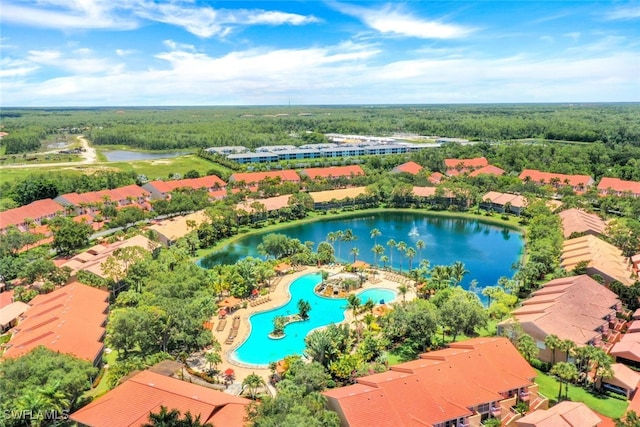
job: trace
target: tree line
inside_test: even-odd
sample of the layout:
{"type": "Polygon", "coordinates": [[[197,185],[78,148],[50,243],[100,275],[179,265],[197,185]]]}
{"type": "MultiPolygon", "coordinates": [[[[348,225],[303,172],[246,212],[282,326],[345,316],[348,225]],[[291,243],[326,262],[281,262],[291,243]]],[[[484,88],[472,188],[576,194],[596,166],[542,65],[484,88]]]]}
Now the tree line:
{"type": "Polygon", "coordinates": [[[383,135],[402,133],[459,137],[482,141],[499,141],[534,138],[541,139],[640,145],[640,125],[637,120],[639,106],[635,104],[581,104],[575,105],[542,104],[538,105],[476,105],[386,106],[280,107],[138,108],[117,109],[103,108],[89,109],[11,110],[0,119],[5,131],[14,136],[2,141],[8,154],[33,150],[33,136],[36,129],[45,135],[63,130],[87,129],[87,135],[96,144],[123,145],[154,150],[196,148],[212,146],[239,145],[254,148],[261,145],[296,144],[322,141],[321,134],[332,133],[383,135]]]}

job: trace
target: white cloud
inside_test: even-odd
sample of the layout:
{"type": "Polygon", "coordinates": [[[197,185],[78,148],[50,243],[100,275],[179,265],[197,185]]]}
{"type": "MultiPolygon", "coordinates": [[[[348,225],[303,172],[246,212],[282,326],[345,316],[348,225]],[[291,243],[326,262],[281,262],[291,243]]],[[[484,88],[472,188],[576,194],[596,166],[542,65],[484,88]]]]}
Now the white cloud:
{"type": "Polygon", "coordinates": [[[552,36],[546,35],[544,35],[539,38],[542,41],[549,43],[554,43],[554,38],[552,36]]]}
{"type": "Polygon", "coordinates": [[[71,62],[65,54],[53,51],[30,51],[31,58],[49,62],[69,71],[69,75],[50,79],[34,84],[20,77],[19,72],[38,65],[33,63],[15,63],[14,81],[3,87],[3,103],[10,105],[176,105],[279,104],[291,97],[292,102],[306,104],[470,102],[637,101],[637,55],[632,50],[562,51],[557,58],[540,57],[525,53],[489,59],[477,51],[455,51],[453,56],[434,49],[434,55],[417,56],[412,59],[381,62],[385,56],[378,45],[348,42],[337,45],[302,49],[252,49],[213,56],[179,45],[154,55],[159,64],[155,69],[129,70],[116,63],[97,63],[83,60],[84,68],[71,62]]]}
{"type": "Polygon", "coordinates": [[[335,4],[336,9],[345,14],[356,17],[369,27],[381,33],[391,35],[412,37],[430,39],[452,39],[465,37],[476,29],[458,25],[448,24],[434,20],[427,20],[416,17],[406,12],[398,6],[386,5],[381,8],[371,9],[358,6],[342,4],[335,4]]]}
{"type": "Polygon", "coordinates": [[[208,38],[213,36],[224,37],[238,26],[259,25],[304,25],[321,21],[316,17],[276,11],[237,9],[215,9],[209,6],[198,7],[191,1],[185,0],[181,1],[159,2],[148,0],[39,0],[36,5],[27,3],[22,5],[7,2],[0,10],[0,20],[40,28],[49,28],[63,30],[103,29],[130,30],[138,28],[143,20],[159,22],[180,27],[200,37],[208,38]]]}
{"type": "Polygon", "coordinates": [[[136,53],[136,50],[132,49],[116,49],[115,51],[116,55],[117,55],[121,57],[125,57],[133,54],[136,53]]]}
{"type": "Polygon", "coordinates": [[[78,48],[73,51],[74,54],[83,56],[90,55],[92,52],[92,50],[88,48],[78,48]]]}
{"type": "Polygon", "coordinates": [[[243,20],[246,24],[284,25],[293,25],[297,26],[321,22],[321,20],[313,16],[306,16],[297,14],[287,13],[276,11],[242,11],[238,14],[241,16],[246,14],[243,20]]]}
{"type": "Polygon", "coordinates": [[[611,20],[609,21],[620,20],[629,20],[640,19],[640,5],[631,5],[621,6],[611,10],[607,12],[604,16],[605,20],[611,20]]]}
{"type": "Polygon", "coordinates": [[[193,45],[187,44],[178,43],[172,40],[164,40],[163,43],[165,46],[172,50],[186,50],[195,52],[195,48],[193,45]]]}
{"type": "Polygon", "coordinates": [[[61,52],[56,50],[30,50],[27,57],[29,61],[39,63],[50,64],[58,60],[61,56],[61,52]]]}
{"type": "Polygon", "coordinates": [[[581,35],[581,33],[579,32],[569,32],[562,35],[565,37],[571,38],[574,42],[576,42],[580,39],[581,35]]]}
{"type": "MultiPolygon", "coordinates": [[[[0,78],[4,79],[11,78],[22,77],[35,71],[40,67],[27,61],[18,59],[15,59],[7,57],[2,57],[4,58],[0,58],[0,78]]],[[[2,81],[4,87],[6,82],[2,81]]]]}
{"type": "Polygon", "coordinates": [[[238,26],[259,25],[304,25],[320,21],[314,17],[276,11],[254,10],[239,9],[235,10],[227,9],[216,9],[209,7],[191,7],[176,3],[162,4],[148,2],[135,12],[140,16],[150,20],[182,27],[188,31],[200,37],[207,38],[214,36],[225,37],[238,26]]]}
{"type": "Polygon", "coordinates": [[[27,58],[31,63],[52,68],[57,68],[73,74],[90,74],[113,73],[120,72],[123,68],[123,64],[111,64],[108,59],[88,56],[92,52],[88,49],[75,49],[70,56],[65,56],[61,51],[55,50],[32,50],[28,52],[27,58]]]}
{"type": "Polygon", "coordinates": [[[116,14],[112,8],[99,1],[84,1],[52,2],[42,2],[41,5],[48,4],[54,8],[27,6],[22,6],[6,2],[0,9],[0,21],[41,28],[50,28],[62,30],[109,29],[130,30],[138,27],[138,22],[130,16],[116,14]]]}

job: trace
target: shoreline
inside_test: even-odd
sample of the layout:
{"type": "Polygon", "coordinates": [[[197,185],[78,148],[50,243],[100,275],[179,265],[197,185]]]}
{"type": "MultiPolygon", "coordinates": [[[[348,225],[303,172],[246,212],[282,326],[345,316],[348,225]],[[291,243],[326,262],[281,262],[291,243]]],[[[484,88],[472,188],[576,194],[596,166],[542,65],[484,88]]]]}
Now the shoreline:
{"type": "Polygon", "coordinates": [[[199,249],[197,255],[193,259],[194,262],[214,253],[219,251],[225,247],[243,238],[258,234],[266,234],[276,232],[289,227],[326,220],[341,219],[384,212],[411,213],[428,216],[436,216],[461,219],[474,220],[491,225],[500,226],[521,232],[524,243],[524,250],[522,256],[526,254],[527,241],[526,240],[527,232],[526,228],[509,220],[505,221],[500,218],[488,217],[483,214],[479,215],[467,212],[438,211],[406,208],[387,208],[379,207],[374,208],[323,215],[317,214],[313,216],[289,222],[274,224],[261,228],[250,228],[249,230],[219,241],[212,247],[205,249],[199,249]]]}

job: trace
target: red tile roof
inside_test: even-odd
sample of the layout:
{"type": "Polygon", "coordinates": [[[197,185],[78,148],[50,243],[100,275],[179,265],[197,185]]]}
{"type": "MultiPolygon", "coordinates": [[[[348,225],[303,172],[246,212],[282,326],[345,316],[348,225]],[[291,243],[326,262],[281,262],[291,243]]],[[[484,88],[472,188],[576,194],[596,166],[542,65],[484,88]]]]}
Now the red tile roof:
{"type": "Polygon", "coordinates": [[[637,197],[640,196],[640,182],[632,181],[625,181],[617,178],[603,177],[597,187],[601,194],[607,194],[611,191],[621,194],[628,192],[637,197]]]}
{"type": "Polygon", "coordinates": [[[611,350],[610,354],[615,357],[619,357],[637,362],[640,362],[640,332],[628,332],[623,335],[619,342],[615,343],[611,350]]]}
{"type": "Polygon", "coordinates": [[[78,282],[74,282],[50,293],[36,296],[30,303],[31,307],[25,315],[23,320],[16,326],[16,330],[8,344],[8,350],[4,353],[4,357],[18,357],[41,345],[58,352],[72,355],[93,363],[101,354],[103,347],[102,339],[104,334],[107,315],[109,293],[105,291],[82,284],[78,282]]]}
{"type": "Polygon", "coordinates": [[[415,196],[422,197],[431,197],[435,196],[436,192],[436,187],[420,187],[414,186],[412,190],[412,192],[415,196]]]}
{"type": "Polygon", "coordinates": [[[200,417],[201,423],[209,423],[219,426],[245,426],[246,407],[251,401],[233,395],[169,377],[147,370],[137,374],[106,394],[71,415],[71,420],[84,425],[95,427],[137,427],[147,423],[149,414],[159,412],[161,406],[178,410],[183,414],[189,412],[195,417],[200,417]]]}
{"type": "Polygon", "coordinates": [[[59,196],[55,199],[62,203],[67,202],[72,205],[79,206],[82,204],[101,203],[106,201],[127,203],[128,198],[134,200],[141,198],[147,198],[150,194],[146,190],[134,184],[113,189],[82,193],[70,193],[59,196]]]}
{"type": "Polygon", "coordinates": [[[410,162],[404,163],[393,168],[391,172],[394,173],[402,173],[400,172],[408,173],[414,175],[415,175],[421,172],[424,168],[420,165],[415,162],[411,161],[410,162]]]}
{"type": "Polygon", "coordinates": [[[485,157],[479,157],[481,158],[461,159],[445,159],[444,161],[447,169],[466,168],[478,168],[486,166],[489,164],[485,157]]]}
{"type": "Polygon", "coordinates": [[[537,171],[539,170],[526,169],[519,175],[519,179],[524,180],[528,179],[535,183],[548,184],[557,178],[559,187],[567,184],[575,188],[580,187],[585,188],[593,184],[593,178],[586,175],[571,175],[556,173],[537,171]]]}
{"type": "Polygon", "coordinates": [[[578,402],[563,401],[548,409],[544,410],[540,409],[533,412],[516,421],[517,427],[592,427],[601,426],[602,419],[593,411],[587,407],[584,403],[578,402]]]}
{"type": "Polygon", "coordinates": [[[489,175],[502,176],[505,172],[504,170],[496,166],[492,165],[489,165],[482,167],[473,171],[468,176],[475,177],[479,175],[485,174],[489,175]]]}
{"type": "Polygon", "coordinates": [[[4,229],[11,225],[17,226],[24,223],[26,218],[28,218],[38,222],[43,218],[56,215],[58,213],[64,212],[64,207],[50,198],[36,201],[24,206],[0,212],[0,229],[4,229]]]}
{"type": "Polygon", "coordinates": [[[442,180],[444,177],[444,175],[439,172],[433,172],[428,178],[429,181],[434,184],[439,184],[442,180]]]}
{"type": "Polygon", "coordinates": [[[323,392],[328,399],[330,407],[338,409],[343,414],[349,426],[392,425],[430,425],[471,415],[470,407],[503,400],[501,393],[532,385],[535,372],[506,338],[496,337],[473,339],[453,344],[447,349],[422,354],[421,359],[392,366],[390,371],[358,378],[355,385],[323,392]]]}
{"type": "Polygon", "coordinates": [[[590,213],[574,208],[560,212],[559,216],[562,221],[563,232],[566,239],[574,233],[591,233],[603,235],[605,232],[607,225],[598,215],[590,213]]]}
{"type": "Polygon", "coordinates": [[[614,308],[620,302],[616,294],[586,275],[555,279],[546,283],[539,289],[532,293],[532,297],[522,302],[522,306],[512,312],[514,319],[520,322],[525,332],[541,340],[547,335],[556,335],[562,339],[569,339],[579,345],[584,345],[603,334],[596,329],[608,323],[604,318],[616,312],[614,308]]]}
{"type": "Polygon", "coordinates": [[[179,188],[188,188],[195,189],[208,188],[208,189],[217,187],[223,188],[227,185],[222,179],[214,175],[210,175],[198,178],[164,181],[153,181],[147,184],[157,189],[156,190],[161,193],[168,193],[179,188]]]}
{"type": "Polygon", "coordinates": [[[251,214],[255,213],[252,205],[257,202],[257,203],[262,204],[267,212],[270,212],[281,209],[288,206],[289,204],[290,195],[283,195],[262,199],[249,199],[236,204],[236,210],[243,210],[248,213],[251,214]]]}
{"type": "Polygon", "coordinates": [[[365,175],[364,170],[358,165],[351,165],[347,166],[337,166],[321,168],[308,168],[301,171],[301,174],[307,176],[311,179],[324,178],[330,178],[347,177],[365,175]]]}
{"type": "Polygon", "coordinates": [[[12,303],[13,301],[14,291],[10,290],[0,293],[0,309],[12,303]]]}
{"type": "Polygon", "coordinates": [[[243,182],[248,185],[257,183],[271,177],[272,179],[279,178],[283,182],[300,182],[300,178],[294,170],[281,170],[279,171],[257,172],[235,173],[229,177],[229,181],[239,182],[243,182]]]}
{"type": "Polygon", "coordinates": [[[509,202],[513,208],[523,208],[527,206],[527,200],[522,196],[513,194],[490,191],[483,196],[482,200],[485,202],[490,202],[497,205],[504,207],[509,202]]]}

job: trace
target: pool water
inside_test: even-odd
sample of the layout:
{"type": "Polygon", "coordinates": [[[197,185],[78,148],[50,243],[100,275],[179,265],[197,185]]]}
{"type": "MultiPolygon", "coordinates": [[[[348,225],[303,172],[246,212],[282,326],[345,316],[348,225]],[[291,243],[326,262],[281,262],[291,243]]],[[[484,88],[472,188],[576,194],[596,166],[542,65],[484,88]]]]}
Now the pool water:
{"type": "MultiPolygon", "coordinates": [[[[255,314],[249,317],[251,331],[248,337],[231,355],[232,359],[245,364],[256,365],[262,367],[292,354],[302,355],[305,347],[304,339],[311,330],[334,323],[338,323],[344,320],[347,307],[346,299],[320,297],[314,292],[314,288],[321,282],[321,274],[309,274],[296,279],[289,287],[291,298],[288,303],[275,309],[255,314]],[[308,301],[312,307],[309,313],[309,319],[303,322],[294,322],[286,326],[284,338],[274,340],[268,337],[269,333],[273,330],[273,319],[277,316],[298,314],[297,302],[301,299],[308,301]]],[[[367,289],[358,295],[363,303],[370,299],[377,303],[381,300],[388,302],[393,301],[397,295],[392,289],[367,289]]]]}
{"type": "Polygon", "coordinates": [[[392,301],[397,297],[397,293],[389,289],[375,288],[366,290],[358,294],[362,304],[366,303],[368,300],[372,300],[375,304],[381,304],[392,301]]]}

